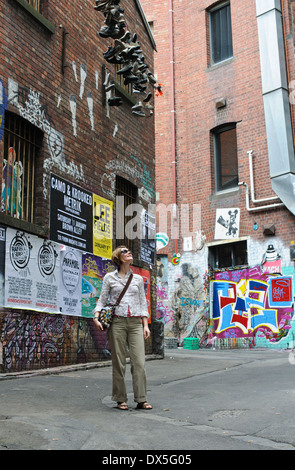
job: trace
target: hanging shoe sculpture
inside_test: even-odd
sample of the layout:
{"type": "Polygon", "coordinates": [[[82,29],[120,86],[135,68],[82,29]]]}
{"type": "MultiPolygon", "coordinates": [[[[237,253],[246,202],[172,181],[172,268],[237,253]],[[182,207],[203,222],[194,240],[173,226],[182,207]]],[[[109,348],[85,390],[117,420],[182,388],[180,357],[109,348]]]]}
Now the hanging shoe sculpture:
{"type": "MultiPolygon", "coordinates": [[[[120,4],[120,0],[95,0],[95,4],[94,9],[100,12],[105,16],[104,25],[100,28],[99,35],[103,38],[110,38],[114,39],[114,45],[108,47],[107,51],[102,54],[108,63],[117,64],[122,64],[122,68],[117,71],[117,74],[123,76],[125,85],[132,84],[133,93],[146,94],[144,99],[132,107],[132,113],[143,117],[145,114],[143,110],[143,103],[148,103],[151,99],[154,93],[146,92],[147,86],[142,86],[146,84],[157,90],[156,85],[157,81],[153,75],[145,61],[136,33],[132,35],[126,28],[126,24],[124,16],[124,10],[120,4]]],[[[122,102],[121,98],[114,96],[107,99],[110,106],[120,106],[122,102]]],[[[115,88],[114,84],[108,82],[104,84],[106,92],[115,88]]]]}

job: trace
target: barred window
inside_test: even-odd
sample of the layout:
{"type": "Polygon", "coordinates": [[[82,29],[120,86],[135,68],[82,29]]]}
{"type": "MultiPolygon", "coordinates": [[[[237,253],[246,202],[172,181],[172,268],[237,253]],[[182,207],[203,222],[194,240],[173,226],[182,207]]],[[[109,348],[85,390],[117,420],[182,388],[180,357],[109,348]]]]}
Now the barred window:
{"type": "Polygon", "coordinates": [[[2,186],[1,209],[5,214],[33,223],[34,219],[35,170],[36,161],[43,137],[43,132],[18,115],[10,112],[5,112],[5,123],[3,140],[4,142],[4,152],[2,166],[2,186]]]}
{"type": "Polygon", "coordinates": [[[116,179],[116,202],[117,200],[116,209],[116,227],[121,229],[116,234],[116,245],[126,245],[133,253],[135,249],[134,242],[135,240],[128,236],[126,226],[133,216],[127,216],[126,211],[127,207],[131,205],[136,203],[137,197],[137,187],[128,181],[121,177],[117,176],[116,179]],[[118,198],[119,195],[122,198],[118,198]]]}
{"type": "Polygon", "coordinates": [[[116,71],[115,78],[115,82],[120,85],[123,90],[129,95],[132,95],[133,90],[132,89],[132,85],[131,83],[125,84],[125,80],[123,75],[119,74],[118,76],[117,72],[120,71],[123,67],[125,65],[120,64],[116,64],[115,67],[115,73],[116,71]]]}
{"type": "Polygon", "coordinates": [[[242,241],[231,243],[226,243],[218,245],[210,246],[208,254],[208,262],[211,267],[215,269],[228,268],[236,266],[248,266],[247,241],[242,241]]]}
{"type": "Polygon", "coordinates": [[[26,0],[29,5],[30,5],[39,12],[40,12],[41,0],[26,0]]]}

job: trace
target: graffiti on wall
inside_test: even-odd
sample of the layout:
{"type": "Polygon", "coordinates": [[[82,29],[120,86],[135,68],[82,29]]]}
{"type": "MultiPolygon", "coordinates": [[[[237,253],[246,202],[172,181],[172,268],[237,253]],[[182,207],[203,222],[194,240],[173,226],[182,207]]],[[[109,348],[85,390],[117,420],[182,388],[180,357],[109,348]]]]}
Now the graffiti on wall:
{"type": "Polygon", "coordinates": [[[293,313],[293,276],[272,275],[261,272],[259,266],[239,270],[216,272],[211,286],[212,292],[212,316],[214,323],[215,335],[219,338],[255,337],[256,334],[263,334],[270,342],[277,342],[289,334],[293,313]]]}
{"type": "Polygon", "coordinates": [[[32,316],[14,314],[5,316],[2,334],[3,339],[3,346],[4,368],[9,371],[26,370],[34,368],[43,368],[61,364],[66,358],[67,353],[70,349],[70,334],[72,325],[72,321],[68,321],[64,316],[52,316],[39,314],[32,316]]]}
{"type": "Polygon", "coordinates": [[[41,93],[34,90],[32,88],[22,87],[15,81],[9,78],[8,81],[8,103],[16,107],[22,117],[43,131],[46,136],[50,157],[44,161],[43,193],[46,200],[48,196],[47,183],[49,172],[55,163],[66,175],[67,173],[79,181],[84,181],[84,175],[82,165],[79,167],[73,161],[66,162],[64,151],[64,138],[55,128],[53,120],[48,110],[48,106],[42,103],[42,98],[41,93]]]}
{"type": "Polygon", "coordinates": [[[156,315],[156,319],[164,323],[164,334],[168,335],[172,328],[174,320],[175,314],[174,310],[169,306],[168,293],[168,260],[167,256],[163,255],[164,256],[157,256],[156,264],[157,268],[157,294],[156,315]]]}
{"type": "Polygon", "coordinates": [[[20,218],[21,214],[22,183],[22,179],[23,169],[21,161],[17,162],[16,153],[13,147],[10,147],[8,151],[8,159],[3,159],[2,182],[2,191],[1,210],[6,211],[7,214],[20,218]]]}
{"type": "Polygon", "coordinates": [[[88,322],[84,320],[76,318],[71,318],[60,315],[50,315],[38,314],[30,315],[19,313],[15,313],[4,317],[2,336],[1,336],[3,352],[3,367],[5,371],[9,372],[62,366],[66,364],[87,362],[90,353],[93,360],[93,350],[96,351],[98,361],[110,357],[110,348],[106,332],[98,332],[92,322],[88,322]]]}
{"type": "Polygon", "coordinates": [[[198,269],[194,264],[188,263],[181,263],[181,273],[178,278],[176,284],[171,300],[171,305],[176,314],[174,327],[176,335],[181,343],[185,337],[193,336],[202,339],[207,329],[206,312],[206,293],[203,284],[203,279],[198,269]]]}
{"type": "Polygon", "coordinates": [[[157,297],[156,318],[164,323],[164,332],[165,336],[172,336],[178,338],[180,345],[185,337],[192,336],[202,339],[206,336],[208,327],[208,321],[209,317],[208,304],[206,296],[207,291],[204,287],[204,281],[197,267],[192,263],[183,263],[178,266],[179,271],[169,270],[169,263],[166,255],[157,255],[157,297]],[[168,272],[170,272],[170,290],[168,272]]]}
{"type": "Polygon", "coordinates": [[[5,112],[5,111],[7,107],[7,100],[5,90],[2,82],[0,79],[0,141],[1,141],[3,134],[4,130],[5,112]]]}
{"type": "Polygon", "coordinates": [[[89,253],[84,253],[82,258],[83,262],[82,269],[82,317],[93,317],[93,311],[95,307],[96,302],[100,295],[103,281],[105,274],[114,271],[115,267],[111,261],[112,260],[107,260],[89,253]]]}
{"type": "Polygon", "coordinates": [[[132,164],[127,163],[120,159],[114,159],[105,164],[105,171],[102,175],[101,180],[101,190],[108,197],[113,199],[115,196],[115,187],[116,175],[121,173],[123,175],[134,180],[138,180],[142,183],[142,187],[139,190],[139,197],[148,202],[152,202],[155,194],[151,175],[147,168],[147,166],[142,164],[139,159],[131,155],[133,161],[132,164]]]}

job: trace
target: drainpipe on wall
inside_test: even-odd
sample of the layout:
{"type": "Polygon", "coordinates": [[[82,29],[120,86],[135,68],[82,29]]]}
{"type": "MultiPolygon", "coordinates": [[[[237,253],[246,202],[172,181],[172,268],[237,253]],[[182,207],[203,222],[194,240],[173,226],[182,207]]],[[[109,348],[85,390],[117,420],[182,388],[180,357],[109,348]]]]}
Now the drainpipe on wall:
{"type": "Polygon", "coordinates": [[[239,182],[237,186],[245,186],[246,190],[246,207],[249,212],[254,212],[256,211],[273,209],[279,207],[284,206],[284,203],[274,203],[262,206],[254,207],[250,208],[250,200],[249,191],[251,196],[251,201],[253,204],[257,204],[265,202],[268,202],[279,199],[278,196],[271,197],[267,198],[256,199],[255,196],[254,180],[253,159],[253,150],[246,152],[248,153],[249,161],[250,183],[250,191],[247,183],[243,182],[239,182]]]}
{"type": "Polygon", "coordinates": [[[254,179],[253,160],[253,154],[254,154],[253,150],[246,152],[248,153],[249,161],[250,181],[250,188],[251,200],[253,204],[258,203],[270,201],[279,199],[278,196],[271,197],[258,199],[255,198],[254,179]]]}
{"type": "Polygon", "coordinates": [[[291,213],[295,214],[295,161],[292,123],[289,98],[289,90],[283,25],[281,0],[256,0],[256,8],[259,44],[263,96],[270,171],[272,187],[277,195],[291,213]]]}
{"type": "Polygon", "coordinates": [[[173,204],[174,210],[172,216],[173,216],[174,244],[174,248],[176,255],[178,252],[178,235],[177,224],[178,220],[177,201],[177,181],[176,164],[177,166],[176,157],[176,142],[175,119],[175,89],[174,66],[174,38],[173,15],[173,0],[169,0],[169,36],[170,58],[170,82],[171,104],[171,131],[172,157],[172,161],[173,197],[173,204]]]}
{"type": "Polygon", "coordinates": [[[285,204],[281,203],[277,203],[261,206],[254,207],[250,208],[250,205],[249,188],[246,182],[241,182],[237,184],[239,185],[237,186],[245,186],[246,190],[246,207],[249,212],[256,212],[258,211],[271,209],[283,206],[285,204]]]}

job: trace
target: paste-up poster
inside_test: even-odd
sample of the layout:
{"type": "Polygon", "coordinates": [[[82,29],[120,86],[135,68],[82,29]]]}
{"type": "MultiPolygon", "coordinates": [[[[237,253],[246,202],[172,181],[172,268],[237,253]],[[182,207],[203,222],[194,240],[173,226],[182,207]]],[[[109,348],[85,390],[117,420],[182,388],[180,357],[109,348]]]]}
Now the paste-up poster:
{"type": "Polygon", "coordinates": [[[113,202],[105,199],[93,194],[93,252],[94,254],[103,258],[111,259],[112,251],[113,227],[113,202]]]}
{"type": "Polygon", "coordinates": [[[0,226],[0,307],[4,307],[4,286],[5,266],[5,246],[6,230],[5,228],[0,226]]]}
{"type": "Polygon", "coordinates": [[[143,279],[144,287],[147,303],[148,308],[149,316],[148,322],[151,323],[151,294],[150,296],[151,283],[150,272],[141,268],[136,267],[132,265],[132,270],[135,274],[139,274],[143,279]]]}
{"type": "Polygon", "coordinates": [[[6,236],[5,279],[5,307],[28,309],[34,308],[33,291],[33,277],[36,266],[36,261],[34,251],[34,241],[35,237],[24,232],[8,228],[7,227],[6,236]]]}
{"type": "Polygon", "coordinates": [[[156,235],[156,221],[155,216],[145,210],[144,210],[141,217],[142,232],[141,241],[141,260],[150,264],[154,264],[155,262],[156,240],[155,241],[156,235]]]}
{"type": "Polygon", "coordinates": [[[111,260],[101,258],[92,254],[86,253],[88,254],[83,254],[82,261],[82,317],[93,317],[93,310],[95,307],[97,300],[100,296],[103,279],[106,273],[116,270],[111,260]]]}
{"type": "Polygon", "coordinates": [[[34,272],[34,289],[35,309],[39,311],[50,313],[59,313],[59,287],[60,265],[59,267],[60,259],[60,245],[50,241],[38,238],[35,238],[35,245],[37,266],[34,272]]]}
{"type": "Polygon", "coordinates": [[[58,296],[59,294],[59,245],[45,240],[33,235],[17,230],[11,228],[7,228],[6,236],[5,279],[5,307],[27,309],[51,313],[55,313],[59,312],[58,296]]]}
{"type": "Polygon", "coordinates": [[[62,245],[60,255],[60,313],[66,315],[81,316],[82,285],[82,253],[78,250],[68,247],[62,245]]]}
{"type": "Polygon", "coordinates": [[[72,183],[52,173],[50,176],[50,240],[78,249],[90,252],[93,252],[92,239],[92,213],[93,201],[91,193],[72,183]]]}
{"type": "Polygon", "coordinates": [[[215,239],[231,239],[239,237],[240,219],[240,209],[236,208],[231,208],[227,209],[216,209],[215,234],[215,239]]]}

